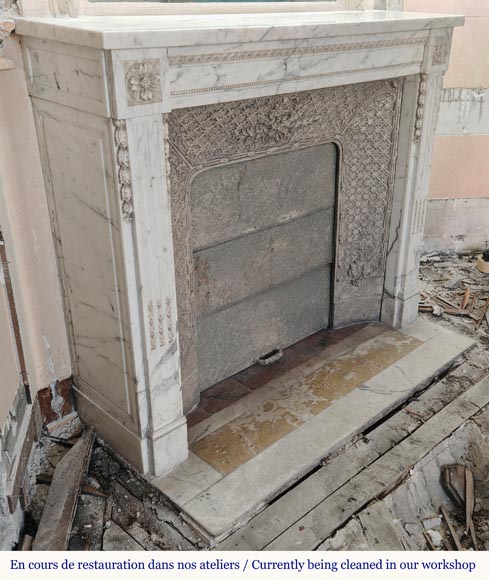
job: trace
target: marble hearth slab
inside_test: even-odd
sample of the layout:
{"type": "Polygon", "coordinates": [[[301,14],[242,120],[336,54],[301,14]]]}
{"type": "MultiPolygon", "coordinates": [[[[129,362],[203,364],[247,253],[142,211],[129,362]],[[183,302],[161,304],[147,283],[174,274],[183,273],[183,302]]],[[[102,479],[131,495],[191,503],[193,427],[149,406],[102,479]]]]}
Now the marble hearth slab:
{"type": "Polygon", "coordinates": [[[189,433],[191,457],[168,476],[152,482],[180,508],[185,519],[211,541],[221,540],[247,521],[277,495],[319,464],[322,459],[397,407],[441,373],[461,354],[473,345],[473,340],[421,319],[402,331],[394,331],[375,324],[363,328],[287,374],[265,385],[192,428],[189,433]]]}

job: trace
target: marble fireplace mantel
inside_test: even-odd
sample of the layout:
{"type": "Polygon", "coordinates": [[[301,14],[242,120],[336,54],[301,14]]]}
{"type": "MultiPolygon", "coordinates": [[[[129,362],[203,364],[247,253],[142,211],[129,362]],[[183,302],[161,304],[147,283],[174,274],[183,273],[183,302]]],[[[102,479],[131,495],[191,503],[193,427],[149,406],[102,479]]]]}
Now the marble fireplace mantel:
{"type": "Polygon", "coordinates": [[[447,68],[453,27],[463,24],[463,17],[387,12],[299,12],[274,14],[208,14],[126,17],[18,18],[15,31],[22,36],[28,86],[34,107],[44,173],[49,198],[71,343],[79,412],[112,447],[140,470],[161,476],[186,459],[188,452],[185,412],[195,403],[199,393],[191,386],[182,394],[182,378],[193,373],[184,367],[192,357],[193,301],[189,206],[185,199],[186,187],[196,172],[235,161],[327,142],[337,143],[340,153],[339,213],[333,325],[377,319],[398,329],[417,319],[417,265],[424,224],[429,169],[443,75],[447,68]],[[359,234],[380,265],[375,272],[356,255],[355,236],[359,234]],[[370,307],[349,290],[362,287],[370,307]],[[381,214],[371,229],[369,219],[381,205],[381,214]],[[242,139],[244,122],[237,117],[247,120],[246,139],[242,139]],[[350,247],[343,265],[341,250],[350,247]],[[377,228],[382,233],[376,238],[369,233],[377,228]],[[380,283],[380,291],[367,289],[380,283]]]}

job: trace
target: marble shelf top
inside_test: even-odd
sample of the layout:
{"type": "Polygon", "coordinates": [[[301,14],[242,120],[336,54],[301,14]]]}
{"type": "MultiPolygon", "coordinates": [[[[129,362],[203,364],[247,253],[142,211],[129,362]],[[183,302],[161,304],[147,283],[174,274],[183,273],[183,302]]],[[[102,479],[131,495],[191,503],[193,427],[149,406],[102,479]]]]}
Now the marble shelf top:
{"type": "Polygon", "coordinates": [[[21,35],[37,37],[66,43],[105,49],[165,47],[229,43],[288,40],[306,38],[314,38],[417,31],[448,27],[461,26],[465,20],[463,16],[439,15],[433,14],[383,11],[335,12],[294,12],[280,13],[193,14],[177,15],[115,16],[98,16],[74,18],[16,18],[16,32],[21,35]]]}

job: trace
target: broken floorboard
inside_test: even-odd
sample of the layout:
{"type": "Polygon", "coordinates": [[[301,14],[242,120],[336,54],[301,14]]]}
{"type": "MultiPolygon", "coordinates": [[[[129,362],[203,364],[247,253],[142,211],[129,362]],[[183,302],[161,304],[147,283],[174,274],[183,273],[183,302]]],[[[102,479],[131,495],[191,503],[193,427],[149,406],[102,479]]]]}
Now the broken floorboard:
{"type": "Polygon", "coordinates": [[[87,470],[94,439],[93,431],[91,430],[82,435],[80,439],[57,464],[50,487],[47,499],[32,549],[36,551],[55,550],[67,550],[72,522],[74,517],[83,477],[87,470]]]}
{"type": "Polygon", "coordinates": [[[384,496],[394,489],[409,473],[410,469],[428,453],[438,443],[450,435],[467,420],[480,411],[483,406],[489,403],[489,377],[469,389],[419,428],[415,433],[401,442],[369,466],[332,494],[267,546],[266,550],[278,550],[293,549],[310,550],[315,549],[330,535],[353,515],[374,499],[384,496]]]}
{"type": "Polygon", "coordinates": [[[487,477],[489,466],[489,440],[486,429],[481,429],[479,423],[489,416],[489,404],[480,412],[464,423],[452,434],[434,446],[432,450],[415,465],[405,480],[382,500],[375,500],[352,517],[346,524],[319,546],[318,550],[365,550],[392,549],[395,544],[407,546],[399,549],[416,550],[453,550],[458,541],[458,550],[472,550],[481,544],[488,550],[489,506],[487,499],[487,477]],[[477,474],[474,478],[478,489],[477,505],[472,522],[473,535],[466,532],[466,511],[451,495],[447,495],[440,476],[447,466],[461,464],[463,468],[477,474]],[[382,518],[386,524],[379,529],[378,524],[382,518]],[[382,531],[386,528],[391,530],[386,536],[382,531]],[[372,521],[372,510],[377,517],[372,521]]]}
{"type": "MultiPolygon", "coordinates": [[[[409,405],[382,424],[368,435],[368,441],[361,440],[347,450],[332,458],[330,462],[289,491],[254,518],[249,523],[217,547],[222,550],[266,550],[315,549],[327,538],[375,498],[386,494],[407,476],[412,465],[421,458],[438,442],[449,435],[484,405],[489,402],[489,378],[486,377],[439,411],[425,423],[409,413],[409,405]]],[[[417,406],[420,411],[429,410],[434,401],[440,401],[444,388],[442,380],[421,396],[417,406]]]]}

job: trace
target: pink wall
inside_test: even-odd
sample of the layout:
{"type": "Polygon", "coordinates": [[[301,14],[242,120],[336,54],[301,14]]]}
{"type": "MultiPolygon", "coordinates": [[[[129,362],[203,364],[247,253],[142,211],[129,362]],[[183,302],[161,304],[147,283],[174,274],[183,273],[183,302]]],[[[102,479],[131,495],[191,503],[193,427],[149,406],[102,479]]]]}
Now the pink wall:
{"type": "MultiPolygon", "coordinates": [[[[466,16],[465,27],[455,28],[449,69],[446,74],[444,84],[445,88],[477,88],[486,89],[489,96],[489,0],[404,0],[404,11],[461,14],[466,16]]],[[[472,135],[462,129],[459,135],[439,135],[436,140],[430,188],[430,198],[474,198],[489,197],[489,126],[477,135],[472,135]]],[[[448,107],[462,106],[457,103],[443,103],[440,115],[445,114],[448,107]]],[[[469,103],[465,106],[484,107],[489,106],[484,101],[480,103],[469,103]]]]}

